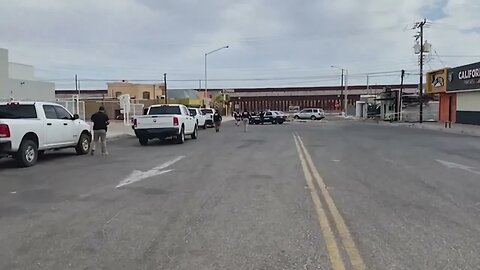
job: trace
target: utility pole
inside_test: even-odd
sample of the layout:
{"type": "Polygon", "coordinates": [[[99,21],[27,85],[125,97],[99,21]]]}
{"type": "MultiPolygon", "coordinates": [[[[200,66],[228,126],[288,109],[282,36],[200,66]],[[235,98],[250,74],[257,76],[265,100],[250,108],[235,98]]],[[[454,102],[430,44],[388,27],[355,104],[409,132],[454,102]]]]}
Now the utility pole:
{"type": "Polygon", "coordinates": [[[79,106],[80,96],[80,89],[79,85],[78,78],[77,74],[75,74],[75,87],[77,95],[77,100],[74,100],[75,104],[74,103],[75,107],[72,109],[75,110],[76,108],[76,112],[73,113],[79,114],[80,104],[79,106]]]}
{"type": "Polygon", "coordinates": [[[344,88],[343,90],[344,84],[344,70],[342,67],[341,72],[341,89],[340,102],[340,106],[341,110],[340,108],[341,111],[343,107],[344,108],[343,100],[344,92],[344,88]]]}
{"type": "Polygon", "coordinates": [[[345,69],[345,85],[344,102],[344,110],[345,114],[344,115],[345,117],[348,116],[348,71],[349,70],[345,69]]]}
{"type": "Polygon", "coordinates": [[[369,79],[369,74],[367,74],[366,77],[366,89],[367,95],[370,95],[369,79]]]}
{"type": "Polygon", "coordinates": [[[164,81],[165,97],[165,104],[168,104],[168,96],[167,91],[168,93],[167,86],[167,75],[168,74],[164,73],[164,81]]]}
{"type": "Polygon", "coordinates": [[[399,119],[397,120],[401,121],[402,119],[403,100],[403,86],[404,82],[405,70],[402,69],[401,72],[401,81],[400,88],[398,96],[398,103],[399,119]]]}
{"type": "Polygon", "coordinates": [[[75,82],[75,89],[77,94],[81,94],[79,93],[78,84],[78,77],[76,73],[74,78],[75,82]]]}
{"type": "Polygon", "coordinates": [[[422,123],[423,121],[423,67],[424,45],[424,28],[427,23],[426,19],[423,20],[423,21],[415,23],[414,28],[415,29],[419,29],[419,33],[415,36],[417,40],[420,39],[419,51],[419,55],[420,59],[419,58],[420,65],[419,63],[420,68],[419,81],[419,101],[420,105],[419,110],[419,122],[422,123]]]}

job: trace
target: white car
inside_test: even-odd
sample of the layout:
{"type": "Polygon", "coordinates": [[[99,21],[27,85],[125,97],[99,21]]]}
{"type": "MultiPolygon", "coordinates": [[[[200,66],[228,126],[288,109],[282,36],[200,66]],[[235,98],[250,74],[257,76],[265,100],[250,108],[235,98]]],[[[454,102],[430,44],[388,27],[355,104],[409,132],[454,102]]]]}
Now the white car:
{"type": "Polygon", "coordinates": [[[79,119],[78,115],[73,115],[60,105],[55,103],[27,101],[13,101],[11,102],[0,102],[0,156],[11,156],[15,158],[20,166],[27,167],[31,166],[35,164],[39,155],[43,154],[47,150],[66,148],[75,148],[77,154],[87,154],[90,149],[90,143],[92,138],[90,125],[84,121],[79,119]]]}
{"type": "Polygon", "coordinates": [[[195,117],[195,118],[197,122],[197,127],[201,127],[202,129],[206,129],[206,114],[201,111],[200,109],[196,108],[189,108],[190,114],[195,117]]]}
{"type": "Polygon", "coordinates": [[[214,125],[213,116],[215,113],[215,109],[209,108],[205,108],[200,110],[206,115],[206,123],[207,127],[213,127],[214,125]]]}
{"type": "Polygon", "coordinates": [[[177,143],[180,144],[184,143],[186,135],[190,135],[192,139],[198,139],[198,128],[196,120],[194,116],[192,116],[189,110],[186,106],[179,104],[165,104],[163,105],[153,105],[149,107],[145,115],[133,117],[133,127],[136,135],[141,145],[148,145],[148,141],[151,139],[157,138],[162,140],[168,138],[174,138],[177,143]]]}
{"type": "Polygon", "coordinates": [[[323,109],[317,108],[306,108],[308,109],[304,109],[299,112],[295,113],[294,116],[295,119],[303,119],[320,120],[326,117],[323,109]]]}

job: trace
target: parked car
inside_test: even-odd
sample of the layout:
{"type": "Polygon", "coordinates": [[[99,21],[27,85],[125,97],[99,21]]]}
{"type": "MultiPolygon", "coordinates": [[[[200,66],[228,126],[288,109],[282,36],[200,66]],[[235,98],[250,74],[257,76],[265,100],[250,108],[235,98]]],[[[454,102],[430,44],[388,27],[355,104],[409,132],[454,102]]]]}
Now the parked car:
{"type": "Polygon", "coordinates": [[[215,112],[215,109],[209,108],[205,108],[200,110],[204,113],[206,117],[206,126],[209,127],[213,127],[214,125],[213,116],[215,112]]]}
{"type": "Polygon", "coordinates": [[[274,111],[267,111],[263,112],[263,120],[262,122],[262,117],[259,115],[262,113],[255,113],[251,118],[250,123],[253,124],[262,124],[266,123],[277,124],[282,124],[286,121],[285,120],[281,115],[274,111]]]}
{"type": "Polygon", "coordinates": [[[308,109],[304,109],[299,112],[294,114],[294,118],[297,119],[303,119],[320,120],[326,117],[323,109],[317,108],[306,108],[308,109]]]}
{"type": "Polygon", "coordinates": [[[163,104],[161,105],[153,105],[149,107],[146,115],[138,116],[134,116],[134,131],[141,145],[148,145],[148,141],[151,139],[157,138],[162,140],[168,138],[174,138],[177,143],[180,144],[184,143],[186,135],[190,135],[192,139],[198,139],[198,127],[195,117],[190,114],[190,112],[186,106],[179,104],[163,104]]]}
{"type": "Polygon", "coordinates": [[[39,155],[42,155],[45,151],[66,148],[75,148],[77,154],[82,155],[87,154],[90,150],[90,143],[92,138],[90,125],[80,119],[78,115],[73,115],[66,109],[60,105],[55,103],[27,101],[14,101],[12,102],[0,102],[0,157],[13,156],[21,167],[28,167],[34,165],[37,161],[39,155]]]}
{"type": "Polygon", "coordinates": [[[287,116],[284,112],[280,111],[273,111],[286,121],[288,118],[288,114],[287,116]]]}
{"type": "Polygon", "coordinates": [[[197,127],[201,127],[202,129],[206,129],[206,114],[201,111],[201,109],[195,108],[189,108],[190,114],[195,117],[197,123],[197,127]]]}

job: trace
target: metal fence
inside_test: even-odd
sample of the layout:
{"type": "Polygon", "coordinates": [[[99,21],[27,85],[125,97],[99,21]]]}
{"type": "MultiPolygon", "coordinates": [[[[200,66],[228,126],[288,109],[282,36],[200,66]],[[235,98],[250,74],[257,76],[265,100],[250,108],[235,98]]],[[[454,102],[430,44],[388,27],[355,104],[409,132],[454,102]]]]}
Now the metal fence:
{"type": "Polygon", "coordinates": [[[63,106],[70,112],[73,114],[78,114],[80,119],[81,119],[85,120],[85,116],[86,112],[85,107],[85,102],[78,99],[78,95],[74,95],[71,99],[66,100],[58,99],[54,102],[63,106]]]}

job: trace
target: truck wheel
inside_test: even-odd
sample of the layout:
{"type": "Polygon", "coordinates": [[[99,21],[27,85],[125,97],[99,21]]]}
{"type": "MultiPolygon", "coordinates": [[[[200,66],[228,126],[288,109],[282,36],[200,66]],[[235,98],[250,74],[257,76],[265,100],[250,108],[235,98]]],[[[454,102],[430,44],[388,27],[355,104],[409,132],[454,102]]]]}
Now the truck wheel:
{"type": "Polygon", "coordinates": [[[75,148],[77,154],[80,155],[84,155],[88,153],[89,153],[91,144],[91,137],[85,133],[81,135],[79,140],[75,148]]]}
{"type": "Polygon", "coordinates": [[[296,115],[295,114],[294,119],[299,119],[299,117],[300,116],[296,115]]]}
{"type": "Polygon", "coordinates": [[[309,118],[311,118],[311,120],[316,120],[317,118],[313,115],[309,118]]]}
{"type": "Polygon", "coordinates": [[[140,137],[138,138],[140,145],[144,146],[148,145],[148,138],[140,137]]]}
{"type": "Polygon", "coordinates": [[[203,124],[202,129],[204,129],[204,131],[207,127],[206,123],[204,123],[204,126],[203,124]]]}
{"type": "Polygon", "coordinates": [[[192,140],[193,139],[197,139],[198,137],[198,129],[196,125],[192,134],[191,135],[192,140]]]}
{"type": "Polygon", "coordinates": [[[179,135],[177,135],[176,142],[178,144],[183,144],[185,140],[185,137],[184,128],[182,127],[179,135]]]}
{"type": "Polygon", "coordinates": [[[38,146],[32,141],[27,139],[27,140],[22,141],[22,142],[16,155],[16,160],[19,166],[24,167],[28,167],[32,166],[36,163],[38,156],[38,146]]]}

